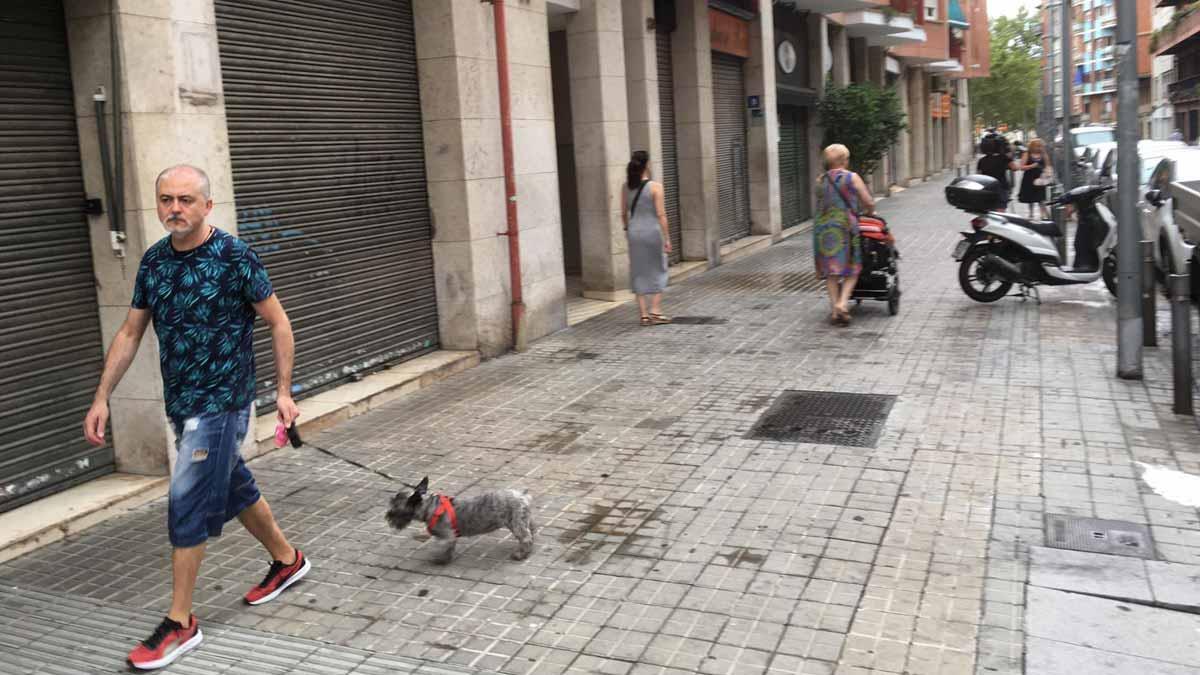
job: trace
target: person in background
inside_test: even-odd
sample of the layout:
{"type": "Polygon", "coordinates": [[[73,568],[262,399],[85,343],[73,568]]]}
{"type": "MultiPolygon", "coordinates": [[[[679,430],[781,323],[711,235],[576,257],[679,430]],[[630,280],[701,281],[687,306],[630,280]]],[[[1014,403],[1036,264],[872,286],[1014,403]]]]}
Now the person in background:
{"type": "Polygon", "coordinates": [[[859,175],[848,170],[850,154],[845,145],[832,143],[822,152],[827,171],[819,178],[816,186],[818,210],[813,229],[814,259],[818,276],[825,279],[831,306],[831,322],[835,325],[847,327],[850,323],[849,301],[862,269],[861,241],[858,226],[858,213],[873,214],[875,205],[872,195],[859,175]]]}
{"type": "Polygon", "coordinates": [[[640,325],[645,326],[671,323],[671,319],[661,313],[661,296],[668,283],[667,255],[671,250],[668,220],[665,208],[665,193],[661,184],[651,180],[649,152],[640,150],[633,152],[627,167],[627,177],[623,185],[625,198],[622,216],[628,242],[631,288],[636,295],[641,315],[640,325]]]}
{"type": "Polygon", "coordinates": [[[1018,197],[1018,201],[1029,206],[1029,217],[1034,217],[1034,209],[1037,204],[1039,217],[1045,217],[1043,205],[1046,198],[1046,191],[1045,186],[1038,183],[1046,167],[1047,159],[1044,149],[1044,142],[1040,139],[1033,139],[1030,143],[1027,150],[1017,164],[1017,168],[1023,172],[1018,197]]]}
{"type": "Polygon", "coordinates": [[[1004,205],[1000,210],[1007,210],[1007,204],[1011,199],[1011,186],[1008,175],[1009,170],[1018,170],[1019,166],[1013,161],[1007,151],[1007,144],[1002,137],[994,133],[990,133],[983,138],[980,144],[980,149],[984,156],[979,159],[976,169],[978,173],[989,176],[1000,182],[1004,196],[1004,205]]]}

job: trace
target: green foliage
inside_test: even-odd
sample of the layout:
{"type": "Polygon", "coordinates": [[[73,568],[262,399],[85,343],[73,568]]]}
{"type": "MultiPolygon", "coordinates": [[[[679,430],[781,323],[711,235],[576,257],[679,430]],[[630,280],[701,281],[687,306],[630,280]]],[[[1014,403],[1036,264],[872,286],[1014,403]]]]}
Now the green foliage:
{"type": "Polygon", "coordinates": [[[1015,17],[999,17],[991,21],[990,77],[969,80],[969,93],[974,115],[989,126],[1008,124],[1010,128],[1027,127],[1035,120],[1040,96],[1042,77],[1040,58],[1041,50],[1038,19],[1029,15],[1022,7],[1015,17]]]}
{"type": "Polygon", "coordinates": [[[883,156],[897,141],[901,132],[906,128],[905,118],[898,95],[893,88],[882,88],[872,83],[862,83],[840,88],[827,84],[825,96],[818,104],[820,122],[824,130],[823,146],[838,143],[845,145],[850,152],[851,168],[863,176],[874,172],[883,156]]]}

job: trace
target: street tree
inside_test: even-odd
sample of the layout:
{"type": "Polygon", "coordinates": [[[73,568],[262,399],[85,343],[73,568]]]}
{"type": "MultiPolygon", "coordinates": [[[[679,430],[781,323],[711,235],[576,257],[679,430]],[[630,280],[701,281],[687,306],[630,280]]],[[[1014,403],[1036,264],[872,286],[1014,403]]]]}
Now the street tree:
{"type": "Polygon", "coordinates": [[[1040,25],[1037,18],[1029,15],[1023,6],[1015,17],[999,17],[991,20],[990,77],[969,80],[970,101],[976,117],[989,126],[1007,125],[1011,128],[1029,128],[1036,118],[1042,80],[1041,63],[1040,25]]]}
{"type": "Polygon", "coordinates": [[[901,132],[906,128],[905,117],[900,100],[894,88],[885,88],[869,82],[842,87],[827,85],[825,97],[818,102],[818,112],[824,132],[823,146],[839,142],[849,149],[851,167],[863,176],[873,174],[882,158],[898,140],[901,132]]]}

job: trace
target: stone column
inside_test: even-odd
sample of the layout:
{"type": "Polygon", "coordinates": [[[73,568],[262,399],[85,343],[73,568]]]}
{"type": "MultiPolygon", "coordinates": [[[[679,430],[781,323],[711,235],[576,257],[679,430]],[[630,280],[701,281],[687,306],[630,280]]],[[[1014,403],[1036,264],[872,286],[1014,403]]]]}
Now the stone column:
{"type": "MultiPolygon", "coordinates": [[[[649,151],[653,167],[658,167],[662,156],[662,138],[660,124],[656,38],[655,31],[647,27],[648,21],[654,17],[654,0],[622,0],[623,33],[625,56],[626,90],[628,110],[629,145],[631,150],[645,149],[649,151]]],[[[660,171],[655,170],[655,175],[661,175],[660,171]]]]}
{"type": "MultiPolygon", "coordinates": [[[[819,99],[824,97],[827,83],[827,73],[831,76],[836,72],[837,59],[830,33],[832,26],[826,17],[814,13],[809,15],[810,63],[812,78],[819,99]]],[[[822,147],[824,130],[821,124],[818,109],[814,106],[809,117],[808,133],[809,145],[808,151],[810,172],[809,185],[815,184],[816,177],[824,170],[822,147]]],[[[810,200],[815,211],[815,200],[810,200]]]]}
{"type": "Polygon", "coordinates": [[[849,54],[850,46],[848,36],[844,27],[827,22],[829,36],[833,62],[832,78],[834,86],[839,87],[847,86],[851,82],[850,61],[849,54]]]}
{"type": "Polygon", "coordinates": [[[672,42],[676,109],[677,153],[679,170],[683,255],[685,260],[708,260],[712,266],[720,264],[718,195],[717,186],[716,146],[712,84],[711,43],[707,3],[703,0],[676,0],[677,27],[672,42]]]}
{"type": "Polygon", "coordinates": [[[896,176],[894,177],[897,185],[902,186],[907,186],[912,174],[911,164],[912,160],[912,127],[914,121],[912,117],[912,106],[909,99],[908,69],[901,66],[895,85],[901,107],[905,115],[907,125],[905,131],[901,132],[897,147],[896,176]]]}
{"type": "MultiPolygon", "coordinates": [[[[494,29],[491,6],[471,0],[413,0],[420,81],[427,184],[435,232],[433,247],[441,343],[445,349],[480,351],[485,357],[501,354],[511,345],[511,289],[506,238],[496,235],[507,228],[494,29]]],[[[518,212],[521,234],[522,280],[526,310],[526,334],[530,340],[565,326],[565,297],[547,32],[544,0],[506,5],[518,212]]]]}
{"type": "MultiPolygon", "coordinates": [[[[886,85],[886,69],[885,50],[881,47],[869,46],[864,49],[866,76],[865,81],[872,83],[882,88],[886,85]]],[[[874,194],[886,196],[888,185],[887,167],[890,153],[885,153],[880,160],[878,167],[872,176],[870,185],[874,194]]]]}
{"type": "MultiPolygon", "coordinates": [[[[127,0],[114,3],[120,36],[120,104],[124,151],[124,217],[127,233],[123,257],[116,256],[110,244],[108,216],[91,217],[90,226],[103,340],[106,350],[127,313],[140,258],[147,248],[167,234],[157,218],[154,181],[163,168],[184,162],[202,167],[210,176],[214,208],[208,222],[236,234],[236,220],[214,12],[211,0],[182,3],[131,3],[127,0]]],[[[168,450],[173,444],[165,414],[156,340],[152,329],[109,403],[117,471],[146,474],[165,474],[168,469],[168,450]]],[[[98,86],[106,88],[109,112],[113,107],[109,4],[71,0],[64,4],[67,26],[84,183],[88,194],[105,195],[92,97],[98,86]]]]}
{"type": "Polygon", "coordinates": [[[958,83],[958,103],[955,109],[959,125],[958,144],[958,158],[956,163],[960,165],[966,165],[970,163],[974,156],[973,126],[970,112],[969,93],[969,88],[967,79],[960,79],[958,83]]]}
{"type": "Polygon", "coordinates": [[[752,234],[777,237],[781,230],[781,214],[778,148],[779,132],[775,77],[775,52],[772,4],[771,0],[760,0],[759,15],[750,25],[751,55],[745,67],[747,96],[759,96],[760,108],[752,112],[749,120],[747,147],[752,234]]]}
{"type": "Polygon", "coordinates": [[[907,68],[910,136],[910,175],[912,179],[923,180],[928,174],[926,156],[929,119],[928,105],[928,94],[925,86],[926,76],[921,68],[907,68]]]}
{"type": "Polygon", "coordinates": [[[623,180],[630,153],[629,126],[621,4],[610,0],[581,0],[579,10],[567,19],[567,34],[582,257],[582,272],[585,297],[614,300],[630,297],[628,289],[628,255],[621,215],[624,204],[623,180]]]}

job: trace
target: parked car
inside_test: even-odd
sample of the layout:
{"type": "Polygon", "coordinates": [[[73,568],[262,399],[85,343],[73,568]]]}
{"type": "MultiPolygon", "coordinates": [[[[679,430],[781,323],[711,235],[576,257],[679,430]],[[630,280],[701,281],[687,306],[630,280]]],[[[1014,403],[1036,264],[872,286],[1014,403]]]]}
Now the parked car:
{"type": "MultiPolygon", "coordinates": [[[[1082,157],[1084,148],[1099,143],[1117,142],[1116,130],[1113,126],[1099,125],[1087,125],[1071,129],[1072,148],[1077,160],[1082,157]]],[[[1059,151],[1062,146],[1062,137],[1061,132],[1055,136],[1054,148],[1059,151]]]]}
{"type": "Polygon", "coordinates": [[[1191,298],[1200,303],[1200,251],[1195,244],[1200,241],[1200,147],[1170,149],[1148,172],[1146,184],[1139,200],[1139,213],[1144,238],[1155,242],[1155,261],[1159,281],[1168,292],[1167,275],[1188,272],[1191,276],[1191,298]]]}
{"type": "MultiPolygon", "coordinates": [[[[1188,145],[1180,141],[1140,140],[1138,144],[1139,164],[1139,172],[1137,184],[1140,189],[1149,182],[1150,175],[1159,161],[1169,153],[1177,151],[1189,151],[1188,145]]],[[[1118,177],[1117,164],[1119,158],[1113,143],[1112,147],[1106,153],[1096,179],[1096,184],[1116,186],[1118,177]]],[[[1117,211],[1117,191],[1113,190],[1106,195],[1107,204],[1112,210],[1117,211]]]]}
{"type": "Polygon", "coordinates": [[[1102,169],[1109,155],[1113,154],[1115,159],[1115,150],[1117,146],[1117,142],[1104,142],[1091,145],[1085,151],[1084,158],[1087,159],[1087,180],[1088,184],[1101,184],[1100,178],[1102,169]]]}
{"type": "MultiPolygon", "coordinates": [[[[1090,176],[1088,170],[1081,163],[1088,148],[1099,143],[1115,143],[1117,139],[1115,127],[1099,125],[1088,125],[1074,128],[1070,130],[1072,143],[1072,184],[1076,186],[1087,183],[1090,176]]],[[[1056,171],[1060,173],[1064,170],[1062,147],[1062,136],[1061,132],[1056,135],[1052,150],[1056,171]]]]}

